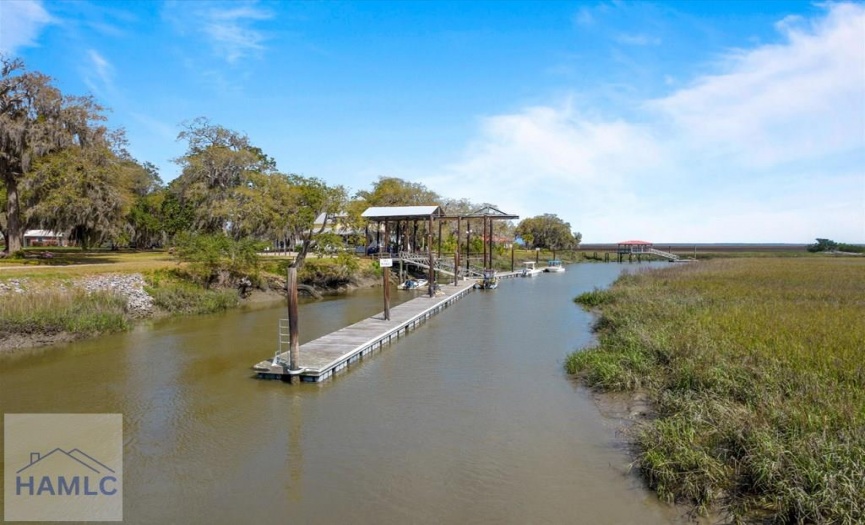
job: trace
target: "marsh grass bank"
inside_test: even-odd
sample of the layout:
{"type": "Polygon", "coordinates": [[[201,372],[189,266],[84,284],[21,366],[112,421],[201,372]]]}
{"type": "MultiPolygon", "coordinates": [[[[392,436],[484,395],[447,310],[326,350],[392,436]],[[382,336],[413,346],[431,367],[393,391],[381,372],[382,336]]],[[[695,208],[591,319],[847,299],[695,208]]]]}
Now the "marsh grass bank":
{"type": "MultiPolygon", "coordinates": [[[[129,329],[138,319],[174,315],[193,315],[221,312],[241,305],[283,300],[285,292],[285,270],[289,260],[269,259],[247,277],[248,287],[241,289],[237,286],[238,279],[229,279],[222,285],[203,285],[189,273],[185,265],[174,263],[166,267],[161,259],[146,253],[138,258],[130,256],[119,262],[82,265],[78,267],[36,266],[4,271],[0,275],[0,353],[47,345],[129,329]]],[[[310,259],[301,273],[301,280],[307,287],[325,293],[341,293],[356,287],[380,285],[380,274],[371,261],[337,258],[310,259]]]]}
{"type": "Polygon", "coordinates": [[[29,333],[40,331],[50,333],[65,331],[80,333],[92,333],[124,329],[128,325],[125,313],[125,299],[111,292],[100,292],[88,293],[82,290],[41,290],[31,295],[15,295],[4,297],[0,305],[0,333],[10,333],[14,332],[29,333]]]}
{"type": "Polygon", "coordinates": [[[572,353],[565,362],[568,372],[581,374],[589,384],[606,391],[644,390],[654,408],[654,415],[632,429],[639,452],[638,465],[650,485],[666,501],[689,501],[701,511],[719,510],[733,521],[755,518],[775,523],[865,523],[865,261],[856,259],[790,258],[721,260],[623,276],[611,289],[583,294],[575,301],[600,310],[597,348],[572,353]]]}

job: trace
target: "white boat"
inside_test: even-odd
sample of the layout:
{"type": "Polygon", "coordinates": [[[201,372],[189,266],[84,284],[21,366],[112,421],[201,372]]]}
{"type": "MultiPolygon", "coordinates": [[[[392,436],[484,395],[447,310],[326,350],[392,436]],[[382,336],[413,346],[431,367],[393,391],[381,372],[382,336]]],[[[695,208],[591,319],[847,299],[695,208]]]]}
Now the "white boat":
{"type": "Polygon", "coordinates": [[[544,271],[551,273],[557,273],[566,271],[565,267],[561,265],[563,264],[561,260],[553,259],[555,260],[549,260],[547,266],[544,271]]]}
{"type": "Polygon", "coordinates": [[[536,268],[536,263],[532,261],[528,261],[523,263],[522,277],[533,277],[543,272],[541,269],[536,268]]]}
{"type": "Polygon", "coordinates": [[[410,278],[405,281],[397,286],[398,289],[405,290],[410,290],[422,288],[427,286],[428,282],[426,279],[416,279],[410,278]]]}
{"type": "Polygon", "coordinates": [[[489,279],[477,280],[474,285],[474,289],[496,289],[498,286],[498,282],[495,278],[489,279]]]}
{"type": "Polygon", "coordinates": [[[498,279],[495,271],[485,270],[483,275],[483,279],[477,280],[473,287],[476,289],[496,289],[498,286],[498,279]]]}

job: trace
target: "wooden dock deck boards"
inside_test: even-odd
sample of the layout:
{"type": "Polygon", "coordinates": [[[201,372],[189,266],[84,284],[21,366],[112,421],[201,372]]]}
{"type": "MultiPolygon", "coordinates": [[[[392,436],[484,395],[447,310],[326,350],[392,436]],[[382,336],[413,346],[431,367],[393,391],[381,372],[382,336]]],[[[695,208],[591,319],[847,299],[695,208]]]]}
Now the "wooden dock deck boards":
{"type": "Polygon", "coordinates": [[[449,284],[440,284],[440,294],[432,298],[427,295],[422,295],[390,309],[390,320],[385,320],[383,312],[304,344],[299,347],[299,372],[289,372],[287,364],[289,360],[288,351],[277,355],[277,364],[273,364],[273,358],[262,361],[252,367],[260,378],[288,380],[291,376],[298,376],[302,382],[315,382],[325,380],[337,372],[360,360],[364,356],[390,342],[391,339],[398,338],[465,295],[471,291],[475,281],[470,279],[457,285],[449,284]]]}

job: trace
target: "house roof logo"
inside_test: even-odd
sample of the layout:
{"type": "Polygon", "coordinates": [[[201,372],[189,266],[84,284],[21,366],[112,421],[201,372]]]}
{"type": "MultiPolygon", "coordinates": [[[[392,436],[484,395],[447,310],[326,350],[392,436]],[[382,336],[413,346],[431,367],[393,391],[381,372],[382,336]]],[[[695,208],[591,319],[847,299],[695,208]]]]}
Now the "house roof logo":
{"type": "Polygon", "coordinates": [[[123,521],[123,418],[121,414],[7,414],[3,415],[4,428],[3,465],[2,521],[17,522],[28,521],[59,522],[123,521]]]}
{"type": "Polygon", "coordinates": [[[70,461],[72,466],[80,466],[89,471],[95,474],[115,474],[115,470],[109,467],[88,454],[77,448],[67,451],[60,448],[56,448],[43,455],[38,452],[30,452],[30,463],[18,470],[15,474],[20,474],[25,471],[34,467],[50,465],[54,467],[64,464],[69,465],[70,461]]]}

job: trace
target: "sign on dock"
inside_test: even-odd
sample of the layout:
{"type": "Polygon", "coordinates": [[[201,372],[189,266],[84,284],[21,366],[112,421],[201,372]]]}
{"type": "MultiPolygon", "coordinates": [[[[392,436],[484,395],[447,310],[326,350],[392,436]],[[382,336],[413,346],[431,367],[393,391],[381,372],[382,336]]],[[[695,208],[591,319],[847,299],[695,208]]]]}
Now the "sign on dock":
{"type": "Polygon", "coordinates": [[[392,267],[393,265],[393,259],[389,258],[383,258],[379,260],[379,264],[381,268],[392,267]]]}

